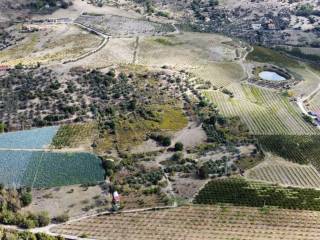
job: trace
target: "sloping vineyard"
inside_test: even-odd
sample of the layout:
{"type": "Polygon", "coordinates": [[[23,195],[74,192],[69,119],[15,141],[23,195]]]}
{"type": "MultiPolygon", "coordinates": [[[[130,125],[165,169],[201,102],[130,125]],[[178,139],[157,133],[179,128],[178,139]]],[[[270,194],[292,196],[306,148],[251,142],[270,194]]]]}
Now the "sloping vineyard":
{"type": "Polygon", "coordinates": [[[234,98],[231,98],[227,95],[219,91],[210,90],[204,92],[207,97],[215,104],[216,104],[223,115],[228,116],[239,116],[244,123],[246,123],[251,132],[258,135],[275,135],[279,134],[298,135],[314,135],[320,133],[317,129],[310,124],[304,121],[298,107],[289,102],[288,99],[273,91],[268,89],[265,89],[249,85],[237,85],[233,84],[228,87],[234,94],[234,98]]]}
{"type": "Polygon", "coordinates": [[[320,188],[320,175],[314,167],[310,165],[300,165],[286,162],[282,161],[266,161],[261,164],[247,171],[245,175],[249,179],[266,181],[272,183],[276,183],[288,186],[304,187],[315,188],[320,188]]]}
{"type": "Polygon", "coordinates": [[[208,206],[193,205],[164,210],[124,213],[105,215],[85,219],[56,227],[52,229],[53,233],[80,236],[85,236],[88,238],[106,240],[110,239],[115,240],[120,240],[124,239],[131,240],[142,239],[147,240],[158,240],[162,239],[173,240],[183,239],[194,240],[229,240],[233,239],[250,240],[283,239],[298,240],[315,240],[319,239],[320,233],[320,213],[307,211],[299,211],[275,209],[272,208],[264,209],[242,207],[226,206],[221,207],[216,205],[208,206]]]}

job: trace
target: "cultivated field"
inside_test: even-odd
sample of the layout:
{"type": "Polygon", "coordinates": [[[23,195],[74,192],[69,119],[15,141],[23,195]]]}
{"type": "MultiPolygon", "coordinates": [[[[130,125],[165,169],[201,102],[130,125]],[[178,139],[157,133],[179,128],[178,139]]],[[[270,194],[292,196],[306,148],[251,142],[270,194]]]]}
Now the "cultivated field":
{"type": "Polygon", "coordinates": [[[263,183],[259,181],[250,181],[243,178],[228,178],[226,179],[219,179],[213,180],[206,184],[204,188],[202,188],[194,200],[194,203],[201,204],[232,203],[231,204],[257,207],[272,206],[288,209],[296,209],[315,210],[320,211],[320,204],[319,200],[320,196],[320,191],[313,189],[290,187],[282,187],[276,184],[263,183]]]}
{"type": "Polygon", "coordinates": [[[55,135],[59,128],[60,127],[53,126],[55,127],[50,127],[38,128],[30,130],[21,131],[5,133],[0,134],[0,149],[37,149],[48,148],[51,143],[52,139],[55,135]]]}
{"type": "Polygon", "coordinates": [[[235,96],[232,98],[218,90],[213,90],[205,91],[205,94],[213,103],[217,105],[222,114],[226,116],[240,116],[241,120],[245,123],[253,134],[262,135],[276,135],[280,134],[297,135],[310,135],[319,134],[319,131],[313,126],[303,120],[301,113],[298,107],[288,100],[288,98],[273,90],[244,84],[233,84],[226,88],[231,91],[235,96]]]}
{"type": "Polygon", "coordinates": [[[255,167],[246,171],[245,176],[250,179],[257,180],[265,181],[273,183],[276,183],[287,186],[305,187],[314,188],[320,188],[320,175],[314,167],[310,165],[301,165],[279,160],[267,160],[255,167]]]}
{"type": "Polygon", "coordinates": [[[64,146],[72,147],[87,143],[88,139],[88,130],[92,136],[93,123],[80,126],[82,131],[74,132],[78,125],[67,127],[63,126],[61,130],[57,126],[52,127],[36,128],[36,129],[6,133],[0,134],[0,182],[8,186],[12,186],[17,187],[21,186],[42,187],[49,187],[87,183],[96,183],[104,180],[104,171],[101,166],[101,160],[93,154],[80,152],[75,153],[51,152],[41,150],[44,149],[48,150],[53,140],[56,147],[64,146]],[[75,141],[75,137],[81,137],[81,141],[75,141]],[[58,135],[55,136],[58,131],[58,135]]]}
{"type": "Polygon", "coordinates": [[[90,149],[90,145],[92,144],[94,139],[98,133],[97,124],[96,122],[92,122],[90,123],[76,124],[72,124],[60,126],[60,127],[56,134],[52,140],[52,145],[50,145],[54,148],[61,148],[65,147],[72,148],[82,147],[85,149],[90,149]]]}
{"type": "Polygon", "coordinates": [[[320,168],[320,163],[319,158],[320,150],[319,146],[320,142],[320,136],[318,135],[265,135],[263,136],[257,136],[262,148],[266,151],[271,152],[289,161],[301,164],[312,164],[318,171],[320,168]]]}
{"type": "Polygon", "coordinates": [[[320,212],[283,210],[272,208],[260,208],[234,207],[229,205],[221,206],[198,206],[192,205],[163,210],[113,214],[90,218],[53,228],[52,231],[59,234],[65,234],[105,240],[110,239],[114,240],[119,239],[135,240],[146,239],[161,239],[176,240],[180,239],[191,240],[255,240],[280,239],[289,240],[317,240],[320,236],[320,212]]]}
{"type": "Polygon", "coordinates": [[[104,181],[104,171],[101,166],[101,160],[95,155],[88,153],[60,153],[37,151],[9,151],[0,151],[0,182],[8,186],[13,186],[17,187],[22,186],[28,186],[38,188],[51,187],[76,184],[93,183],[104,181]]]}

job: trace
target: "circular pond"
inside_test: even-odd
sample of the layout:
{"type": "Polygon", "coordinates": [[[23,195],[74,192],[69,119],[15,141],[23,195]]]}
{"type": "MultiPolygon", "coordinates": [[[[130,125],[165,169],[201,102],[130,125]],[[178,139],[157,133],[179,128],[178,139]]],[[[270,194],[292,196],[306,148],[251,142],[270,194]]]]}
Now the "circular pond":
{"type": "Polygon", "coordinates": [[[259,77],[264,80],[273,81],[282,81],[287,80],[286,78],[282,76],[275,72],[271,71],[263,71],[259,73],[259,77]]]}

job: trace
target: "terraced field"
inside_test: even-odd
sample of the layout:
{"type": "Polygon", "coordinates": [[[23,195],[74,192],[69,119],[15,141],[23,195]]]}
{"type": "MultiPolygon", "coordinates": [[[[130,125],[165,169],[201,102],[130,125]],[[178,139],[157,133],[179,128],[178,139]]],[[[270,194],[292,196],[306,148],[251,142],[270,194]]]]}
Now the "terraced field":
{"type": "Polygon", "coordinates": [[[274,161],[270,160],[264,162],[253,168],[248,170],[245,174],[247,178],[251,179],[256,180],[266,181],[272,183],[277,183],[283,185],[290,186],[303,187],[316,188],[320,188],[320,175],[314,167],[310,165],[302,165],[290,163],[283,161],[274,160],[274,161]]]}
{"type": "Polygon", "coordinates": [[[300,240],[317,240],[320,236],[320,212],[284,210],[271,208],[261,208],[235,207],[230,205],[220,206],[215,205],[209,206],[198,206],[192,205],[164,210],[125,213],[121,213],[94,217],[66,224],[52,229],[52,231],[58,234],[66,234],[104,240],[110,239],[115,240],[126,239],[130,240],[145,239],[156,240],[161,239],[176,240],[180,239],[191,240],[241,240],[262,240],[271,239],[300,240]]]}
{"type": "Polygon", "coordinates": [[[210,90],[203,93],[215,104],[216,104],[223,115],[228,116],[240,116],[241,120],[245,123],[253,134],[262,135],[278,135],[282,134],[295,135],[312,135],[320,133],[316,128],[304,121],[298,107],[291,103],[287,98],[272,90],[251,85],[240,85],[234,83],[227,87],[234,94],[234,98],[232,98],[218,90],[210,90]]]}

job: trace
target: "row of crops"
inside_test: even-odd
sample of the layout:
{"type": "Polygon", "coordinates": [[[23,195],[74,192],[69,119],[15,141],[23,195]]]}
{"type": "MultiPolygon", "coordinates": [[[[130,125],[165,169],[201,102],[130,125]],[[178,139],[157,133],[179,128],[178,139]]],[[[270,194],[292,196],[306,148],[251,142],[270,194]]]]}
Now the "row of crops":
{"type": "Polygon", "coordinates": [[[231,204],[257,207],[270,206],[277,206],[281,208],[293,209],[320,210],[320,191],[312,189],[305,189],[289,187],[288,188],[282,187],[272,184],[265,184],[260,182],[248,181],[242,178],[231,178],[227,179],[219,179],[210,181],[198,194],[194,200],[195,203],[200,204],[232,203],[231,204]]]}
{"type": "Polygon", "coordinates": [[[291,164],[276,162],[277,163],[272,163],[261,165],[249,170],[246,174],[247,177],[254,180],[261,180],[281,184],[292,186],[303,187],[316,188],[320,188],[320,176],[316,169],[312,166],[304,166],[295,164],[291,164]]]}
{"type": "Polygon", "coordinates": [[[5,133],[0,134],[0,149],[41,149],[46,147],[50,145],[53,138],[58,130],[59,126],[54,126],[52,127],[36,128],[36,129],[21,131],[5,133]]]}
{"type": "Polygon", "coordinates": [[[229,86],[231,92],[232,91],[235,97],[231,98],[219,91],[210,90],[205,92],[206,96],[215,104],[216,104],[223,115],[228,116],[239,116],[247,125],[252,133],[259,135],[272,135],[279,134],[302,135],[314,135],[320,132],[310,124],[304,121],[298,107],[289,102],[287,98],[271,90],[250,85],[239,85],[233,84],[229,86]]]}
{"type": "Polygon", "coordinates": [[[78,184],[97,183],[104,180],[104,171],[101,165],[101,160],[95,155],[88,153],[63,153],[39,151],[0,151],[0,182],[8,186],[18,187],[21,186],[27,186],[39,188],[51,187],[78,184]]]}
{"type": "Polygon", "coordinates": [[[86,236],[91,239],[112,240],[132,239],[173,240],[183,239],[194,240],[241,240],[254,240],[279,239],[302,240],[314,240],[319,239],[320,233],[320,212],[298,211],[268,208],[253,208],[228,206],[208,205],[189,205],[175,208],[159,210],[160,211],[143,211],[104,215],[88,218],[57,226],[51,229],[53,233],[80,236],[86,236]]]}
{"type": "Polygon", "coordinates": [[[80,145],[80,144],[84,144],[92,142],[92,139],[95,134],[97,134],[97,127],[96,125],[93,121],[92,123],[74,124],[70,124],[61,126],[56,134],[53,139],[51,145],[56,148],[71,147],[76,147],[80,145]]]}
{"type": "Polygon", "coordinates": [[[316,135],[298,135],[292,136],[294,135],[289,136],[283,135],[275,135],[267,136],[265,135],[261,136],[261,135],[256,137],[260,144],[265,151],[271,152],[286,159],[287,160],[301,164],[307,164],[311,163],[318,170],[320,170],[320,158],[319,160],[320,152],[320,136],[316,135]]]}

